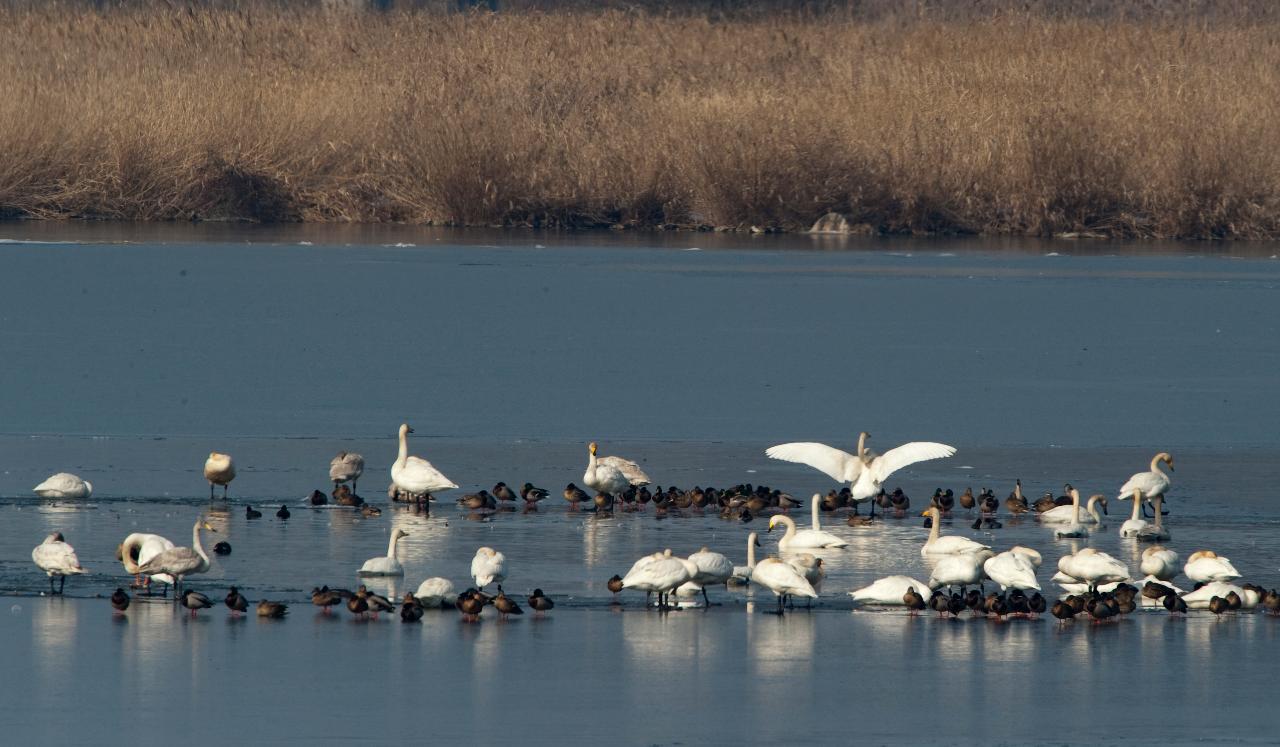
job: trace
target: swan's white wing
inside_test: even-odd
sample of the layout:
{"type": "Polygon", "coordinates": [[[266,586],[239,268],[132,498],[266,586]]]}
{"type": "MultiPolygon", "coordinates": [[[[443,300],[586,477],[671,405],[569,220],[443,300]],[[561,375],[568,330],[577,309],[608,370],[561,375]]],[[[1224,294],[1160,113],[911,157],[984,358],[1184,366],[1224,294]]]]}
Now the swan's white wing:
{"type": "Polygon", "coordinates": [[[597,463],[617,469],[627,480],[631,485],[638,486],[650,484],[651,480],[637,463],[620,457],[612,456],[598,458],[597,463]]]}
{"type": "Polygon", "coordinates": [[[861,470],[861,461],[848,453],[820,443],[812,442],[793,442],[770,447],[765,452],[767,456],[774,459],[807,465],[822,472],[838,482],[851,482],[856,481],[861,470]]]}
{"type": "Polygon", "coordinates": [[[956,453],[956,449],[948,445],[934,442],[911,442],[890,450],[872,462],[870,466],[873,477],[877,483],[882,483],[893,473],[909,465],[923,461],[951,457],[956,453]]]}

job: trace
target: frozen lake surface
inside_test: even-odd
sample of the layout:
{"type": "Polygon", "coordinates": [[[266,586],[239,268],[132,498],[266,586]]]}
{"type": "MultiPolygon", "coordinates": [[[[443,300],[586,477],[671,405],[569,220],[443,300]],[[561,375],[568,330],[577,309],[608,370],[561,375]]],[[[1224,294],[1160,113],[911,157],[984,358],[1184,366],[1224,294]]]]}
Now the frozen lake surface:
{"type": "MultiPolygon", "coordinates": [[[[696,514],[657,520],[652,511],[603,517],[568,510],[558,490],[583,474],[586,441],[639,461],[660,485],[766,483],[803,497],[833,487],[819,472],[763,458],[770,443],[818,439],[849,449],[864,428],[879,449],[922,438],[957,445],[955,458],[913,466],[893,477],[922,509],[934,487],[992,487],[1002,500],[1018,477],[1031,497],[1072,485],[1110,495],[1160,449],[1175,453],[1169,546],[1183,554],[1212,547],[1259,585],[1280,586],[1280,513],[1272,497],[1280,448],[1280,269],[1273,246],[911,241],[818,242],[806,237],[691,235],[558,235],[349,228],[141,227],[21,224],[0,227],[0,645],[8,670],[25,678],[0,705],[0,723],[16,742],[208,743],[233,737],[256,742],[451,740],[651,744],[773,742],[1115,743],[1270,743],[1271,658],[1280,620],[1257,616],[1135,614],[1115,624],[935,619],[851,608],[846,591],[893,572],[928,578],[919,512],[862,529],[823,515],[850,548],[823,554],[828,573],[817,608],[774,618],[768,592],[711,590],[714,607],[659,615],[628,594],[615,606],[604,582],[643,554],[668,547],[684,555],[706,545],[744,564],[747,533],[760,531],[764,554],[776,547],[763,518],[744,524],[696,514]],[[539,586],[557,601],[549,617],[464,624],[453,610],[427,616],[420,626],[319,615],[307,600],[312,585],[355,586],[360,563],[384,552],[390,530],[401,527],[405,580],[369,586],[400,593],[437,574],[464,586],[474,549],[489,544],[508,555],[507,591],[522,598],[539,586]],[[147,530],[185,544],[202,512],[234,549],[191,583],[220,599],[228,585],[295,605],[287,621],[229,620],[221,606],[192,621],[162,602],[137,602],[117,618],[104,597],[128,580],[113,553],[126,534],[147,530]],[[423,514],[384,502],[397,424],[415,425],[411,446],[462,486],[423,514]],[[385,509],[381,518],[301,505],[311,489],[327,490],[328,459],[344,448],[367,457],[360,493],[385,509]],[[539,512],[469,516],[451,498],[501,481],[552,489],[539,512]],[[68,580],[66,598],[51,598],[29,552],[49,532],[62,530],[91,574],[68,580]],[[200,467],[212,449],[233,453],[240,469],[228,502],[209,502],[200,467]],[[64,469],[95,483],[89,502],[39,501],[30,487],[64,469]],[[263,509],[263,519],[246,521],[244,504],[263,509]]],[[[1045,553],[1041,584],[1073,542],[1002,510],[1003,529],[973,532],[962,510],[943,528],[998,547],[1027,544],[1045,553]]],[[[1141,547],[1117,535],[1129,504],[1112,501],[1106,527],[1084,541],[1135,566],[1141,547]]]]}

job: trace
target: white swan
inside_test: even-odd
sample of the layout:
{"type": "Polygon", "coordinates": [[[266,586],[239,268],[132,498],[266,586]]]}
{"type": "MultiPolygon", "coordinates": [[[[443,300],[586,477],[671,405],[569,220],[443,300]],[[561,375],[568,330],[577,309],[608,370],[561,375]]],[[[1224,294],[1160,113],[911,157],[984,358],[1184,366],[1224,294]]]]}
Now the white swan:
{"type": "Polygon", "coordinates": [[[929,587],[935,590],[941,587],[950,587],[957,586],[964,587],[979,584],[983,577],[985,561],[992,558],[992,554],[988,549],[973,553],[941,556],[934,564],[929,581],[929,587]]]}
{"type": "Polygon", "coordinates": [[[1148,497],[1161,496],[1166,492],[1171,485],[1171,479],[1158,467],[1162,461],[1173,471],[1173,458],[1167,452],[1161,452],[1153,457],[1150,464],[1150,471],[1137,473],[1131,476],[1120,489],[1118,498],[1122,500],[1132,495],[1137,491],[1148,497]]]}
{"type": "Polygon", "coordinates": [[[1073,577],[1059,571],[1049,580],[1058,585],[1066,594],[1084,594],[1094,591],[1101,593],[1113,592],[1123,582],[1119,581],[1098,584],[1095,589],[1089,583],[1078,580],[1073,577]]]}
{"type": "Polygon", "coordinates": [[[1168,581],[1175,577],[1179,571],[1178,562],[1179,558],[1178,553],[1158,545],[1154,545],[1145,549],[1141,554],[1140,572],[1161,581],[1168,581]]]}
{"type": "Polygon", "coordinates": [[[1141,532],[1147,529],[1148,523],[1141,515],[1144,498],[1142,488],[1136,488],[1131,491],[1133,503],[1133,507],[1131,517],[1122,524],[1120,531],[1120,536],[1128,538],[1137,538],[1141,532]]]}
{"type": "MultiPolygon", "coordinates": [[[[815,531],[810,529],[797,531],[795,523],[791,517],[783,515],[774,515],[770,520],[767,531],[772,532],[776,525],[782,525],[786,527],[785,534],[779,541],[778,548],[783,551],[805,549],[838,548],[846,547],[848,543],[836,536],[824,531],[815,531]]],[[[814,500],[819,500],[819,496],[815,495],[814,500]]]]}
{"type": "Polygon", "coordinates": [[[86,573],[85,569],[81,567],[73,547],[66,543],[60,531],[46,537],[42,543],[33,549],[32,558],[35,564],[49,576],[51,594],[62,594],[66,576],[86,573]],[[59,578],[59,589],[54,593],[53,580],[55,576],[59,578]]]}
{"type": "Polygon", "coordinates": [[[936,506],[931,506],[923,512],[921,516],[932,516],[932,521],[929,537],[921,549],[921,555],[925,557],[932,555],[948,555],[969,554],[992,549],[988,546],[965,537],[949,535],[945,537],[940,536],[941,512],[936,506]]]}
{"type": "Polygon", "coordinates": [[[357,453],[341,451],[331,461],[329,474],[334,486],[350,481],[352,485],[352,492],[355,493],[358,479],[362,474],[365,464],[363,456],[357,453]]]}
{"type": "Polygon", "coordinates": [[[1071,488],[1072,505],[1059,506],[1039,514],[1039,518],[1042,523],[1057,524],[1065,524],[1072,528],[1085,522],[1101,524],[1102,516],[1097,511],[1095,507],[1101,504],[1105,513],[1107,505],[1106,497],[1098,493],[1090,497],[1085,508],[1088,514],[1087,518],[1080,515],[1080,499],[1078,489],[1071,488]]]}
{"type": "Polygon", "coordinates": [[[777,614],[783,614],[783,596],[805,597],[812,599],[817,598],[818,594],[800,572],[791,565],[775,557],[769,557],[757,564],[752,576],[752,582],[770,590],[775,594],[778,600],[777,614]]]}
{"type": "Polygon", "coordinates": [[[488,547],[480,547],[471,561],[471,574],[477,589],[481,590],[490,583],[496,583],[501,591],[501,585],[505,578],[505,554],[488,547]]]}
{"type": "Polygon", "coordinates": [[[216,452],[211,452],[205,463],[203,470],[204,477],[210,483],[210,499],[214,499],[214,485],[221,485],[224,489],[224,500],[227,496],[229,483],[236,477],[236,471],[231,455],[216,452]]]}
{"type": "Polygon", "coordinates": [[[210,567],[210,561],[201,544],[200,533],[202,529],[217,533],[201,516],[192,527],[192,547],[175,547],[164,550],[152,558],[147,563],[139,565],[138,572],[145,575],[154,576],[166,573],[175,579],[174,598],[176,602],[181,596],[181,585],[186,576],[207,572],[210,567]]]}
{"type": "Polygon", "coordinates": [[[1212,581],[1198,589],[1182,595],[1182,599],[1187,605],[1189,609],[1208,609],[1210,601],[1215,596],[1225,598],[1229,593],[1234,592],[1240,597],[1242,609],[1253,609],[1258,604],[1259,598],[1257,592],[1223,581],[1212,581]]]}
{"type": "Polygon", "coordinates": [[[808,581],[815,591],[820,592],[822,581],[825,575],[822,559],[808,553],[799,553],[783,559],[788,563],[808,581]]]}
{"type": "Polygon", "coordinates": [[[420,497],[450,489],[456,489],[458,486],[442,474],[428,461],[415,456],[408,456],[407,434],[415,432],[408,424],[402,424],[399,429],[399,448],[398,457],[391,467],[391,475],[393,483],[399,490],[420,497]]]}
{"type": "Polygon", "coordinates": [[[848,593],[855,604],[869,604],[889,606],[904,606],[903,597],[908,589],[912,588],[923,597],[926,602],[930,599],[933,593],[928,584],[908,576],[902,575],[894,575],[879,579],[866,586],[848,593]]]}
{"type": "Polygon", "coordinates": [[[1031,563],[1034,568],[1038,569],[1042,563],[1042,557],[1039,552],[1031,548],[1023,546],[1014,546],[1007,552],[1016,553],[1022,556],[1031,563]]]}
{"type": "Polygon", "coordinates": [[[453,583],[447,579],[439,577],[432,577],[423,581],[418,588],[415,596],[424,607],[433,608],[443,607],[447,603],[451,603],[455,593],[455,589],[453,583]]]}
{"type": "Polygon", "coordinates": [[[664,553],[656,553],[639,559],[623,579],[623,588],[630,588],[644,591],[648,594],[655,593],[659,594],[659,606],[665,608],[667,604],[667,595],[691,579],[694,575],[690,568],[692,564],[681,558],[672,557],[669,550],[664,553]]]}
{"type": "Polygon", "coordinates": [[[639,487],[650,483],[650,479],[635,462],[614,456],[597,457],[598,445],[593,441],[589,446],[589,459],[587,468],[583,476],[583,483],[599,492],[619,497],[631,486],[639,487]]]}
{"type": "Polygon", "coordinates": [[[706,585],[713,585],[726,584],[728,580],[733,574],[734,568],[731,562],[725,555],[710,551],[704,546],[697,552],[690,555],[688,559],[696,568],[696,572],[688,582],[697,586],[701,592],[705,603],[710,605],[705,589],[706,585]]]}
{"type": "Polygon", "coordinates": [[[1042,590],[1036,578],[1036,566],[1027,555],[1015,548],[998,554],[983,563],[983,568],[987,576],[1003,589],[1042,590]]]}
{"type": "Polygon", "coordinates": [[[400,538],[409,536],[407,532],[397,528],[391,532],[387,553],[385,556],[379,556],[367,560],[359,570],[357,576],[404,576],[404,570],[397,558],[397,543],[400,538]]]}
{"type": "Polygon", "coordinates": [[[1214,551],[1203,550],[1194,553],[1189,556],[1183,570],[1184,574],[1193,581],[1206,583],[1213,582],[1225,582],[1240,578],[1241,575],[1227,558],[1218,556],[1214,551]]]}
{"type": "Polygon", "coordinates": [[[1171,533],[1162,525],[1162,512],[1163,496],[1157,495],[1151,499],[1154,510],[1154,518],[1153,522],[1140,529],[1136,535],[1139,540],[1144,541],[1163,541],[1171,539],[1171,533]]]}
{"type": "Polygon", "coordinates": [[[747,542],[747,561],[745,566],[734,566],[730,582],[735,585],[744,585],[750,582],[752,572],[756,564],[755,555],[755,548],[760,546],[757,532],[752,532],[748,535],[747,542]]]}
{"type": "Polygon", "coordinates": [[[1092,548],[1084,548],[1076,553],[1065,555],[1059,559],[1058,568],[1063,575],[1094,588],[1101,584],[1126,581],[1130,578],[1129,570],[1124,563],[1105,553],[1092,548]]]}
{"type": "MultiPolygon", "coordinates": [[[[130,533],[117,549],[117,559],[121,561],[126,571],[134,576],[140,576],[139,567],[149,562],[158,554],[176,546],[173,542],[157,534],[139,533],[130,533]]],[[[174,583],[173,577],[167,574],[158,574],[146,578],[150,581],[154,581],[170,585],[174,583]]]]}
{"type": "Polygon", "coordinates": [[[864,447],[870,435],[863,431],[859,435],[857,456],[820,443],[799,442],[776,445],[765,450],[769,458],[807,465],[822,472],[838,482],[851,484],[851,499],[855,504],[869,501],[878,493],[884,481],[893,473],[909,465],[923,461],[950,457],[956,453],[955,447],[933,442],[909,442],[878,456],[864,447]]]}
{"type": "Polygon", "coordinates": [[[92,496],[92,484],[71,473],[61,472],[51,476],[32,489],[36,495],[45,498],[72,499],[86,499],[92,496]]]}

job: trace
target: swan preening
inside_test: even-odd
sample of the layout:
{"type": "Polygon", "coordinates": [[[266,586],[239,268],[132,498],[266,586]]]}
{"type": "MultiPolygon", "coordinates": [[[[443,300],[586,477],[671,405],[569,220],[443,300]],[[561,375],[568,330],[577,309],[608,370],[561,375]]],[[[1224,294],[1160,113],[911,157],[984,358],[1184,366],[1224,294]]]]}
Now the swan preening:
{"type": "Polygon", "coordinates": [[[55,532],[47,537],[42,543],[33,549],[32,558],[35,564],[49,576],[51,594],[61,594],[65,585],[66,576],[87,573],[81,566],[73,547],[66,543],[61,532],[55,532]],[[53,581],[55,577],[59,578],[59,589],[54,592],[53,581]]]}
{"type": "Polygon", "coordinates": [[[331,461],[329,476],[335,487],[342,483],[351,482],[352,493],[356,492],[356,486],[359,478],[362,474],[365,466],[363,456],[357,453],[341,451],[331,461]]]}
{"type": "Polygon", "coordinates": [[[884,481],[893,473],[905,467],[918,462],[949,457],[956,453],[955,447],[933,442],[911,442],[877,455],[865,446],[871,435],[863,431],[859,436],[856,456],[824,444],[812,442],[798,442],[776,445],[766,449],[766,455],[774,459],[804,464],[822,472],[838,482],[851,484],[851,501],[856,505],[871,500],[879,492],[884,481]]]}
{"type": "Polygon", "coordinates": [[[203,471],[205,479],[210,483],[210,499],[214,499],[214,485],[221,485],[224,489],[224,500],[227,496],[229,483],[236,477],[236,470],[231,456],[227,454],[216,452],[211,452],[205,463],[203,471]]]}
{"type": "Polygon", "coordinates": [[[36,495],[45,498],[68,499],[86,499],[92,496],[92,484],[71,473],[61,472],[51,476],[35,487],[33,491],[36,495]]]}
{"type": "Polygon", "coordinates": [[[614,456],[597,457],[598,444],[591,442],[588,447],[589,455],[588,465],[583,477],[584,484],[600,492],[613,497],[621,496],[629,487],[640,487],[651,483],[650,479],[635,462],[614,456]]]}
{"type": "Polygon", "coordinates": [[[1193,581],[1203,583],[1232,581],[1242,576],[1227,558],[1218,556],[1214,551],[1204,550],[1192,553],[1188,558],[1183,570],[1184,574],[1193,581]]]}
{"type": "Polygon", "coordinates": [[[774,557],[769,557],[757,564],[752,574],[752,582],[772,591],[777,598],[778,603],[777,614],[782,615],[784,597],[791,596],[805,597],[810,599],[817,598],[818,594],[803,574],[790,564],[774,557]]]}
{"type": "Polygon", "coordinates": [[[399,448],[398,457],[391,467],[391,474],[393,485],[400,492],[409,494],[420,500],[426,500],[433,493],[459,487],[446,477],[428,461],[415,456],[408,456],[407,434],[415,432],[408,424],[402,424],[399,429],[399,448]]]}
{"type": "Polygon", "coordinates": [[[187,576],[207,572],[210,567],[210,561],[201,544],[200,533],[201,529],[213,532],[217,531],[200,516],[192,527],[192,547],[172,547],[157,554],[146,563],[139,564],[137,571],[142,574],[155,577],[160,574],[170,575],[175,581],[175,600],[180,600],[182,580],[187,576]]]}
{"type": "Polygon", "coordinates": [[[1093,548],[1085,548],[1073,554],[1065,555],[1059,559],[1058,567],[1061,574],[1087,586],[1091,590],[1095,590],[1102,584],[1127,581],[1131,576],[1125,564],[1109,555],[1093,548]]]}
{"type": "Polygon", "coordinates": [[[1148,497],[1163,496],[1171,484],[1170,478],[1160,468],[1161,463],[1166,464],[1171,472],[1174,468],[1172,456],[1164,451],[1157,454],[1152,458],[1149,471],[1136,473],[1129,478],[1120,489],[1118,498],[1122,500],[1136,495],[1139,501],[1144,496],[1148,497]]]}
{"type": "Polygon", "coordinates": [[[409,536],[407,532],[396,527],[391,533],[386,555],[372,558],[366,561],[358,572],[358,576],[404,576],[404,569],[397,557],[397,543],[400,538],[409,536]]]}
{"type": "Polygon", "coordinates": [[[933,593],[928,584],[908,576],[902,575],[895,575],[879,579],[869,585],[848,593],[855,604],[869,604],[889,606],[900,606],[904,604],[903,598],[907,590],[912,588],[928,602],[933,593]]]}
{"type": "Polygon", "coordinates": [[[482,547],[477,550],[471,564],[471,574],[477,589],[482,590],[490,583],[496,583],[500,591],[506,571],[504,554],[489,547],[482,547]]]}
{"type": "Polygon", "coordinates": [[[1105,514],[1107,505],[1105,497],[1101,494],[1097,494],[1090,497],[1087,504],[1088,520],[1081,517],[1080,496],[1078,489],[1070,488],[1070,493],[1072,501],[1071,505],[1056,507],[1040,514],[1040,518],[1043,523],[1060,524],[1064,525],[1055,530],[1055,536],[1062,538],[1082,538],[1088,536],[1089,530],[1085,523],[1087,521],[1101,525],[1102,516],[1097,513],[1096,506],[1101,503],[1105,514]]]}
{"type": "Polygon", "coordinates": [[[622,588],[631,588],[646,592],[646,598],[653,593],[658,593],[658,605],[661,610],[669,608],[668,595],[693,578],[697,571],[697,566],[690,561],[672,555],[669,549],[662,552],[645,556],[636,561],[622,580],[622,588]]]}
{"type": "MultiPolygon", "coordinates": [[[[127,572],[142,578],[139,567],[148,563],[157,555],[176,546],[173,542],[159,535],[144,533],[130,533],[117,549],[117,556],[127,572]]],[[[175,582],[173,577],[167,574],[161,573],[154,575],[146,576],[142,584],[149,585],[153,581],[171,585],[175,582]]]]}
{"type": "Polygon", "coordinates": [[[1002,589],[1041,590],[1041,586],[1036,578],[1036,571],[1042,559],[1038,552],[1022,547],[1015,547],[983,561],[983,568],[988,578],[1000,585],[1002,589]]]}

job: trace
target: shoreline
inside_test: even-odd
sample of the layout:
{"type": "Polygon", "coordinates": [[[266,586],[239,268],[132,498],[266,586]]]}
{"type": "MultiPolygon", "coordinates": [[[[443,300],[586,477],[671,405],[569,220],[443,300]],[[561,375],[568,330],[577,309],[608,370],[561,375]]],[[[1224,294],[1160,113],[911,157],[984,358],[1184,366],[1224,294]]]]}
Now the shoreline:
{"type": "Polygon", "coordinates": [[[839,13],[718,19],[710,16],[560,11],[487,14],[354,14],[335,25],[332,14],[299,8],[91,9],[62,6],[0,9],[0,138],[11,151],[0,177],[0,217],[326,224],[344,223],[795,234],[836,212],[850,235],[1147,239],[1276,239],[1280,228],[1280,27],[1242,15],[1214,21],[1056,18],[1019,12],[985,17],[866,20],[839,13]]]}

